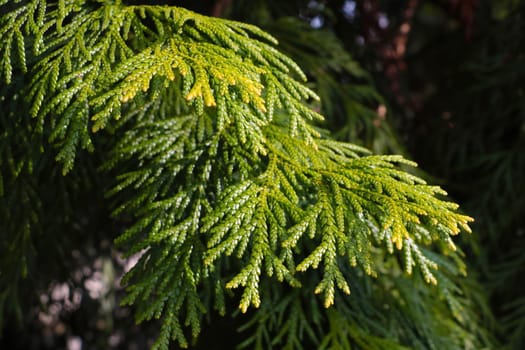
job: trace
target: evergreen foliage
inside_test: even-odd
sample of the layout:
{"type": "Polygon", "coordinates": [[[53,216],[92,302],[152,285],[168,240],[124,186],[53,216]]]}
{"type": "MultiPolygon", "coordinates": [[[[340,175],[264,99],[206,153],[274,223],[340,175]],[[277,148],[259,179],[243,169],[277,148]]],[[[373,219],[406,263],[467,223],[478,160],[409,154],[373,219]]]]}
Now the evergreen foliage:
{"type": "Polygon", "coordinates": [[[359,142],[378,153],[404,153],[402,147],[396,143],[396,137],[384,117],[379,116],[377,111],[371,107],[387,103],[375,89],[370,76],[349,53],[332,31],[324,29],[315,29],[305,22],[293,17],[285,17],[262,25],[279,39],[279,48],[295,60],[309,75],[310,80],[314,82],[316,91],[321,99],[321,112],[329,118],[326,126],[331,131],[332,137],[342,141],[359,142]]]}
{"type": "Polygon", "coordinates": [[[482,2],[480,11],[484,11],[479,24],[480,32],[464,60],[466,64],[454,68],[455,88],[466,92],[460,97],[451,99],[447,107],[454,127],[445,127],[436,120],[432,121],[433,137],[418,145],[422,152],[428,152],[436,162],[427,168],[447,180],[456,197],[461,198],[468,212],[476,216],[475,230],[480,233],[473,248],[480,252],[477,264],[485,276],[485,286],[491,297],[500,328],[500,334],[509,349],[519,349],[525,347],[525,289],[522,282],[525,270],[524,243],[523,235],[525,222],[522,214],[525,203],[521,195],[525,188],[524,136],[525,106],[523,102],[525,77],[525,27],[524,23],[525,5],[523,1],[490,3],[482,2]]]}
{"type": "MultiPolygon", "coordinates": [[[[462,253],[451,237],[469,229],[470,217],[458,212],[458,206],[445,198],[445,192],[405,170],[416,165],[400,156],[372,155],[365,147],[333,139],[323,127],[323,117],[310,107],[319,98],[305,83],[307,77],[294,61],[276,49],[277,39],[255,26],[225,19],[206,17],[177,6],[125,5],[119,1],[58,0],[5,1],[0,2],[0,74],[3,80],[0,155],[0,221],[8,223],[1,231],[0,315],[11,315],[9,307],[18,305],[19,287],[38,274],[38,257],[48,245],[59,251],[64,235],[75,235],[75,223],[90,219],[90,210],[81,206],[82,197],[105,195],[114,222],[106,227],[129,257],[140,252],[140,261],[124,278],[128,293],[123,303],[136,306],[136,322],[161,318],[160,335],[152,348],[167,349],[171,341],[185,348],[200,335],[203,319],[215,309],[221,315],[233,314],[232,302],[252,319],[241,328],[249,333],[239,346],[261,348],[341,348],[404,349],[481,348],[492,343],[475,310],[484,303],[469,296],[462,253]]],[[[366,135],[373,113],[366,103],[382,101],[368,83],[362,85],[349,84],[336,100],[355,96],[357,103],[347,102],[338,113],[324,105],[324,113],[352,116],[363,113],[366,135]]],[[[340,64],[327,61],[327,68],[314,78],[323,98],[332,99],[336,86],[320,76],[343,73],[366,82],[367,74],[347,55],[340,64]]],[[[315,64],[315,57],[304,56],[296,61],[308,68],[315,64]]],[[[351,129],[341,130],[340,140],[358,135],[351,129]]],[[[335,38],[317,41],[340,47],[335,38]]]]}

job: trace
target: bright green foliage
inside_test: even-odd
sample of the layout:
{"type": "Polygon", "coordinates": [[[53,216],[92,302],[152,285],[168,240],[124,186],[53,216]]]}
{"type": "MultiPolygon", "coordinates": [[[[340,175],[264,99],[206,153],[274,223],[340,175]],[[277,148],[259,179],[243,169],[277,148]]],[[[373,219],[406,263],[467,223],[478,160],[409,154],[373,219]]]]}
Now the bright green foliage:
{"type": "Polygon", "coordinates": [[[61,2],[47,6],[45,1],[30,1],[2,18],[2,35],[6,36],[0,67],[7,83],[11,80],[13,57],[19,57],[21,70],[26,70],[26,51],[31,49],[39,59],[35,64],[29,92],[32,105],[30,114],[37,118],[39,127],[48,122],[53,130],[49,141],[61,144],[57,160],[63,163],[65,174],[72,168],[77,147],[93,149],[88,123],[94,133],[105,127],[109,120],[121,118],[121,105],[135,98],[138,92],[149,92],[149,99],[155,99],[163,87],[173,84],[194,109],[201,113],[205,107],[217,107],[217,126],[219,130],[228,124],[237,122],[242,142],[272,118],[275,107],[284,106],[292,118],[292,134],[298,133],[311,134],[303,119],[321,118],[299,102],[300,98],[317,97],[311,92],[285,74],[292,71],[304,78],[303,74],[295,63],[267,44],[249,39],[251,35],[275,42],[270,36],[254,26],[225,20],[210,21],[200,16],[179,8],[147,6],[126,6],[107,4],[94,9],[81,7],[82,2],[61,2]],[[34,41],[29,48],[20,34],[34,35],[34,41]],[[241,126],[246,123],[256,124],[255,130],[247,131],[241,126]],[[148,21],[154,22],[154,27],[148,26],[148,21]],[[11,35],[17,38],[15,47],[11,35]],[[72,17],[64,24],[66,16],[72,17]],[[267,89],[262,97],[263,86],[267,89]]]}
{"type": "MultiPolygon", "coordinates": [[[[295,79],[306,79],[297,64],[274,48],[275,39],[256,27],[238,22],[205,17],[178,7],[126,6],[119,2],[34,0],[5,3],[0,24],[0,66],[4,82],[21,84],[27,113],[1,117],[5,128],[1,152],[7,155],[21,133],[13,132],[19,126],[32,129],[30,135],[45,135],[21,143],[39,149],[51,143],[67,180],[82,149],[97,153],[98,147],[111,149],[99,171],[116,175],[117,180],[110,192],[115,220],[127,218],[126,230],[116,240],[130,254],[143,253],[139,263],[124,277],[129,286],[125,303],[137,305],[136,321],[162,318],[161,333],[153,348],[166,349],[171,339],[183,347],[200,333],[202,317],[214,307],[222,314],[230,313],[225,298],[239,288],[238,306],[243,313],[256,308],[255,319],[262,314],[266,328],[256,332],[254,340],[260,347],[283,342],[291,349],[302,348],[303,331],[320,348],[362,346],[372,339],[376,348],[403,348],[405,342],[424,349],[430,329],[418,335],[394,333],[398,326],[372,330],[359,326],[366,312],[347,317],[357,305],[349,294],[357,288],[358,301],[373,303],[378,293],[394,307],[401,316],[415,295],[403,295],[415,283],[420,294],[431,293],[440,315],[446,315],[439,300],[446,299],[456,319],[436,317],[435,322],[461,323],[462,298],[450,278],[465,272],[451,237],[468,228],[471,218],[457,212],[457,205],[443,199],[445,192],[402,170],[399,165],[415,165],[400,156],[375,156],[362,147],[322,137],[313,123],[323,118],[305,104],[318,96],[295,79]],[[271,300],[282,300],[272,312],[271,300]],[[310,310],[299,301],[310,300],[310,310]],[[421,280],[438,288],[424,287],[421,280]],[[414,278],[397,275],[402,271],[414,278]]],[[[11,178],[28,163],[6,164],[2,161],[2,175],[11,178]]],[[[5,186],[3,198],[22,198],[15,189],[5,186]]],[[[417,323],[416,310],[407,321],[411,326],[434,327],[417,323]]],[[[15,226],[2,235],[11,236],[20,228],[15,226]]],[[[10,219],[10,210],[1,219],[10,219]]],[[[369,316],[378,321],[381,315],[369,316]]]]}

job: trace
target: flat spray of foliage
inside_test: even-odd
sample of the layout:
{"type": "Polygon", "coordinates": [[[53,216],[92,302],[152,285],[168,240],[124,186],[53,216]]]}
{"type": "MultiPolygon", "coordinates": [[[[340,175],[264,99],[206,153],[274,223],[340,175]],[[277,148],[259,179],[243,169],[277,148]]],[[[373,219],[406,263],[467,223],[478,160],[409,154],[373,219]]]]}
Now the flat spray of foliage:
{"type": "MultiPolygon", "coordinates": [[[[465,272],[451,237],[466,229],[471,218],[457,212],[457,205],[443,199],[445,192],[402,170],[398,164],[415,165],[399,156],[377,156],[358,146],[321,137],[314,123],[324,119],[307,105],[318,96],[303,84],[306,78],[296,63],[275,49],[276,39],[253,25],[207,17],[177,7],[127,6],[117,1],[2,1],[0,25],[0,73],[3,83],[15,85],[27,113],[1,114],[0,187],[3,204],[17,200],[16,184],[40,170],[33,168],[33,160],[52,153],[66,180],[75,170],[75,162],[84,149],[97,155],[97,141],[112,149],[98,173],[117,175],[113,188],[106,192],[116,219],[124,218],[126,228],[116,241],[130,255],[143,252],[139,262],[124,278],[129,290],[124,303],[137,305],[137,322],[161,317],[161,333],[153,348],[167,349],[170,339],[183,346],[200,334],[202,316],[215,308],[222,315],[233,312],[227,306],[232,297],[243,313],[254,309],[256,330],[244,345],[264,347],[283,343],[291,349],[301,348],[302,334],[320,347],[344,346],[374,344],[374,348],[402,348],[398,341],[410,343],[418,334],[397,334],[372,328],[369,335],[358,322],[379,316],[347,306],[353,290],[362,295],[371,275],[388,295],[389,281],[397,279],[396,295],[409,291],[419,278],[435,286],[459,320],[462,307],[455,298],[456,291],[448,276],[465,272]],[[330,331],[311,328],[323,314],[330,331]],[[414,278],[393,275],[397,265],[414,278]],[[311,305],[301,304],[300,300],[310,300],[311,305]]],[[[17,207],[1,208],[1,222],[24,222],[24,227],[10,226],[0,234],[13,245],[30,240],[39,219],[19,221],[17,207]]],[[[403,314],[401,304],[390,306],[404,318],[414,317],[403,314]]],[[[1,280],[5,283],[10,264],[2,267],[1,280]]],[[[414,340],[414,347],[435,347],[414,340]]]]}

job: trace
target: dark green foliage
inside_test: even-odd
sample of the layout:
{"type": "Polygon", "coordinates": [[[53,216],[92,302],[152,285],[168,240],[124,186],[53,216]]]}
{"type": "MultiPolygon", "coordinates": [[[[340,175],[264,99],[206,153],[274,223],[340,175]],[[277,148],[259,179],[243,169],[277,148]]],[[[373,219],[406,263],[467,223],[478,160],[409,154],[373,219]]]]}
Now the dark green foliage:
{"type": "Polygon", "coordinates": [[[437,111],[446,111],[449,118],[447,122],[437,119],[427,121],[433,133],[420,138],[419,149],[432,159],[427,168],[445,179],[457,198],[461,199],[468,211],[476,217],[474,228],[479,235],[475,249],[481,253],[477,264],[486,277],[485,285],[491,296],[501,329],[501,337],[509,349],[522,349],[525,345],[525,289],[522,282],[525,269],[523,232],[525,223],[523,215],[524,202],[522,194],[525,189],[525,135],[524,131],[525,119],[524,89],[525,83],[525,24],[525,4],[522,0],[505,2],[481,2],[479,12],[479,34],[471,44],[468,51],[461,53],[467,57],[453,57],[454,61],[462,59],[466,64],[450,68],[455,79],[447,82],[443,90],[459,90],[465,92],[451,99],[437,111]]]}
{"type": "Polygon", "coordinates": [[[344,141],[362,142],[366,146],[379,153],[404,153],[402,147],[397,143],[397,139],[385,117],[378,114],[376,110],[378,106],[382,106],[386,103],[373,86],[371,77],[348,52],[333,32],[325,29],[314,29],[305,22],[292,17],[284,17],[275,22],[265,23],[264,28],[275,34],[279,41],[280,48],[294,59],[310,76],[321,99],[321,113],[329,117],[325,127],[329,128],[334,138],[344,141]]]}
{"type": "MultiPolygon", "coordinates": [[[[37,264],[27,265],[26,260],[46,245],[33,245],[54,230],[49,244],[55,251],[62,249],[61,235],[74,235],[75,224],[96,216],[80,203],[88,192],[111,208],[113,223],[105,227],[128,256],[141,253],[140,260],[124,279],[128,294],[122,303],[136,306],[136,322],[161,318],[160,334],[152,348],[167,349],[171,340],[184,348],[199,336],[204,317],[214,309],[221,315],[232,314],[231,300],[253,318],[243,328],[252,331],[240,344],[249,347],[323,348],[422,349],[462,348],[475,349],[490,346],[492,341],[475,311],[484,301],[472,300],[468,291],[462,254],[451,239],[462,230],[469,232],[470,217],[458,212],[457,205],[445,199],[447,193],[402,169],[416,165],[400,156],[371,155],[366,148],[332,139],[319,125],[323,117],[308,106],[319,97],[301,82],[307,78],[297,64],[275,48],[276,40],[257,26],[203,16],[182,8],[147,5],[128,6],[118,1],[32,1],[2,2],[0,25],[0,72],[3,77],[0,158],[2,184],[0,221],[10,223],[1,230],[1,315],[10,313],[8,306],[17,304],[19,280],[38,274],[37,264]]],[[[326,32],[311,32],[294,23],[314,41],[333,48],[333,55],[294,55],[312,75],[323,99],[322,111],[345,125],[337,136],[343,139],[364,135],[364,143],[377,149],[395,149],[395,143],[375,146],[374,109],[382,100],[372,87],[368,76],[349,55],[338,56],[341,44],[326,32]],[[342,76],[353,80],[339,91],[336,78],[342,76]],[[326,63],[318,72],[314,68],[316,59],[326,63]],[[362,126],[350,120],[358,115],[362,126]]],[[[109,220],[104,207],[95,214],[109,220]]],[[[391,134],[386,127],[378,132],[385,137],[391,134]]],[[[294,45],[282,46],[293,55],[294,45]]]]}

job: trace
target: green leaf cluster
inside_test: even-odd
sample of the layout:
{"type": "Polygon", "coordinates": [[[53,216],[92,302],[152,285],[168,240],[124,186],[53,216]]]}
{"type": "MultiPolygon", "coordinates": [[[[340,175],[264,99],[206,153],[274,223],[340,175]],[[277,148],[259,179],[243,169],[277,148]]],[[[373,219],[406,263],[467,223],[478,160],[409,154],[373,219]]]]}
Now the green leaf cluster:
{"type": "MultiPolygon", "coordinates": [[[[2,115],[2,183],[2,219],[14,224],[2,233],[14,247],[2,246],[2,256],[18,249],[23,258],[38,220],[28,223],[34,205],[42,211],[35,218],[47,215],[25,181],[44,175],[49,166],[54,186],[62,181],[72,185],[66,192],[87,188],[106,193],[115,220],[125,227],[116,241],[129,255],[142,254],[138,264],[124,277],[129,291],[123,303],[137,306],[136,321],[161,318],[161,332],[153,348],[166,349],[171,340],[184,347],[199,336],[204,315],[214,309],[223,315],[231,312],[227,300],[233,297],[243,313],[259,308],[255,315],[273,324],[255,332],[255,343],[264,344],[267,331],[277,332],[268,344],[286,341],[289,348],[300,348],[304,331],[316,346],[349,348],[372,340],[378,349],[409,341],[412,335],[394,335],[392,330],[376,330],[369,338],[367,328],[358,328],[362,315],[347,319],[357,305],[348,293],[370,286],[357,300],[373,303],[378,292],[387,300],[396,295],[397,320],[416,295],[398,296],[410,288],[406,276],[391,276],[395,272],[414,276],[421,293],[432,293],[448,301],[450,309],[460,320],[462,307],[450,278],[465,272],[452,237],[468,227],[471,218],[458,212],[457,205],[446,200],[444,191],[401,169],[400,165],[415,166],[400,156],[379,156],[353,144],[333,140],[313,124],[324,118],[307,105],[319,97],[302,82],[306,77],[297,64],[275,48],[276,39],[254,26],[229,20],[206,17],[178,7],[144,5],[128,6],[119,2],[31,0],[0,3],[3,14],[0,20],[0,72],[5,82],[19,90],[23,113],[2,115]],[[115,178],[111,189],[75,180],[78,159],[95,158],[100,165],[95,173],[115,178]],[[325,320],[317,331],[304,321],[312,318],[325,320]],[[374,281],[393,281],[396,286],[380,289],[374,281]],[[11,209],[10,203],[23,199],[30,206],[11,209]],[[273,301],[281,299],[280,307],[271,310],[273,301]],[[300,301],[311,300],[310,312],[300,301]],[[43,166],[33,174],[34,161],[43,166]],[[58,164],[47,158],[52,151],[58,164]],[[439,287],[426,289],[421,282],[439,287]],[[292,309],[289,321],[281,320],[292,309]],[[56,180],[57,169],[65,176],[56,180]],[[11,220],[22,213],[23,221],[11,220]],[[391,271],[385,260],[396,266],[391,271]]],[[[2,270],[17,274],[17,266],[2,262],[2,270]]],[[[380,323],[379,314],[369,318],[380,323]]]]}

